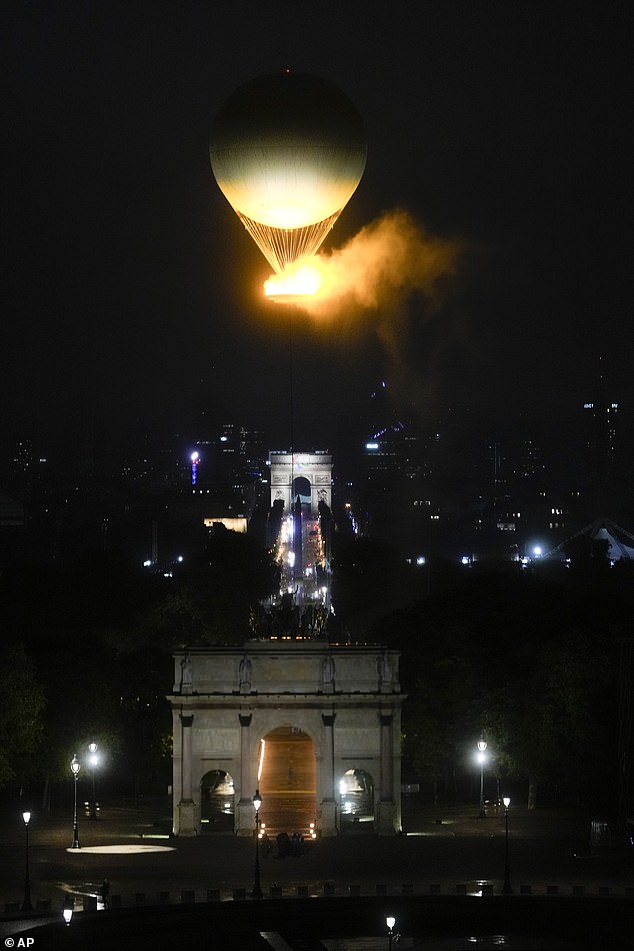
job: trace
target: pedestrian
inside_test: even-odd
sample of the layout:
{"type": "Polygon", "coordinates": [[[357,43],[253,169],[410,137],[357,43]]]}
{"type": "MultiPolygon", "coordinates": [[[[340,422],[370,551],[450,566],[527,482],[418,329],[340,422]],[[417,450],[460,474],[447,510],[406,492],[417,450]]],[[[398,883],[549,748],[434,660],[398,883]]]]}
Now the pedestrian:
{"type": "Polygon", "coordinates": [[[108,880],[104,878],[100,890],[100,894],[103,905],[104,910],[109,909],[109,904],[110,884],[108,880]]]}
{"type": "Polygon", "coordinates": [[[288,852],[289,846],[289,835],[285,832],[280,832],[277,836],[278,856],[281,860],[285,858],[288,852]]]}

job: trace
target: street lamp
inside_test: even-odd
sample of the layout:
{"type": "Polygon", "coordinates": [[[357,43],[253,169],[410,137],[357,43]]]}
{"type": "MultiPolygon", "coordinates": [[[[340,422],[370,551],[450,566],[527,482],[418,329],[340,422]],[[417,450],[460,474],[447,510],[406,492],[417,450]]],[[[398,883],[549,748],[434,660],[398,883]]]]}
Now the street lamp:
{"type": "Polygon", "coordinates": [[[73,915],[74,909],[74,900],[71,895],[67,895],[63,905],[62,914],[65,922],[67,926],[69,926],[73,915]]]}
{"type": "Polygon", "coordinates": [[[259,812],[262,801],[259,792],[257,788],[253,798],[253,804],[255,811],[255,856],[254,879],[254,886],[250,896],[255,899],[261,899],[263,895],[260,883],[259,850],[259,812]]]}
{"type": "Polygon", "coordinates": [[[477,749],[478,751],[476,756],[477,760],[480,765],[480,805],[479,818],[485,818],[486,816],[483,791],[483,774],[484,764],[486,761],[486,755],[487,743],[482,736],[477,743],[477,749]]]}
{"type": "Polygon", "coordinates": [[[509,807],[511,801],[509,797],[504,797],[503,802],[505,810],[505,865],[504,882],[502,890],[502,894],[512,894],[513,891],[510,880],[509,852],[508,821],[509,807]]]}
{"type": "Polygon", "coordinates": [[[73,832],[72,849],[80,849],[78,828],[77,805],[77,782],[80,769],[80,764],[75,754],[74,754],[70,764],[70,768],[74,779],[74,801],[73,824],[73,832]]]}
{"type": "Polygon", "coordinates": [[[388,931],[388,951],[392,951],[392,944],[393,940],[400,941],[400,936],[394,933],[394,929],[396,922],[396,918],[393,916],[387,916],[385,920],[388,931]]]}
{"type": "Polygon", "coordinates": [[[29,912],[33,910],[31,899],[29,863],[29,845],[28,828],[31,815],[30,811],[23,811],[22,816],[25,828],[25,875],[24,898],[22,906],[22,911],[29,912]]]}
{"type": "Polygon", "coordinates": [[[99,758],[97,754],[98,747],[96,743],[91,742],[88,747],[90,755],[89,760],[92,771],[92,798],[89,815],[91,820],[97,819],[96,808],[95,777],[95,769],[99,762],[99,758]]]}

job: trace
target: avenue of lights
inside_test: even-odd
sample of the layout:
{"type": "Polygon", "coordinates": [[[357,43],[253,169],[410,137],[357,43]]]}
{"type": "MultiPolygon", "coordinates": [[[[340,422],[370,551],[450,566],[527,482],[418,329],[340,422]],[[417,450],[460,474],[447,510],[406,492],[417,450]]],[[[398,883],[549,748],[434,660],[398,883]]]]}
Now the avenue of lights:
{"type": "Polygon", "coordinates": [[[276,560],[283,560],[285,549],[292,545],[294,533],[294,523],[292,515],[288,515],[283,518],[281,525],[276,556],[276,560]]]}
{"type": "Polygon", "coordinates": [[[274,556],[281,569],[281,593],[300,594],[302,598],[326,604],[328,589],[319,578],[317,568],[325,565],[324,543],[318,520],[310,518],[305,520],[302,525],[302,557],[303,566],[300,578],[295,575],[296,553],[294,549],[294,520],[292,515],[286,515],[282,521],[274,556]]]}

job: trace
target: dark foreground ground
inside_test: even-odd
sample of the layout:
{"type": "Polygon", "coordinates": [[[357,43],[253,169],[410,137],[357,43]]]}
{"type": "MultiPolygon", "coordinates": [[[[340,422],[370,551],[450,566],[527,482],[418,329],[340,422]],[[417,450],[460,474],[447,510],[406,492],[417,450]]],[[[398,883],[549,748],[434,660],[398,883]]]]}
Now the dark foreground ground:
{"type": "Polygon", "coordinates": [[[632,852],[617,842],[593,854],[588,848],[589,818],[570,812],[512,810],[509,828],[509,875],[513,895],[502,895],[505,867],[504,816],[491,811],[486,820],[477,819],[477,805],[434,808],[408,805],[403,820],[409,835],[379,838],[359,827],[312,845],[300,856],[260,856],[262,900],[253,900],[255,840],[211,833],[192,839],[169,838],[169,803],[156,801],[137,807],[105,804],[100,820],[80,819],[80,850],[70,851],[73,815],[32,816],[28,865],[34,916],[20,912],[25,882],[25,837],[21,821],[6,811],[0,819],[0,908],[4,909],[0,933],[6,947],[30,947],[37,951],[60,948],[173,949],[194,947],[276,951],[372,951],[389,946],[385,915],[394,914],[402,937],[398,949],[450,949],[503,947],[513,949],[629,948],[634,946],[634,889],[632,852]],[[104,877],[110,881],[110,911],[92,911],[104,877]],[[61,921],[60,908],[69,895],[78,909],[68,929],[61,921]]]}
{"type": "Polygon", "coordinates": [[[15,947],[31,947],[40,951],[59,949],[132,951],[138,949],[222,948],[228,951],[331,951],[388,949],[389,942],[385,920],[386,914],[394,915],[402,937],[398,947],[415,951],[441,949],[494,948],[569,951],[573,949],[630,949],[632,944],[632,907],[616,900],[520,897],[428,897],[422,898],[342,898],[292,899],[212,903],[91,913],[76,916],[69,927],[56,923],[14,934],[15,947]]]}

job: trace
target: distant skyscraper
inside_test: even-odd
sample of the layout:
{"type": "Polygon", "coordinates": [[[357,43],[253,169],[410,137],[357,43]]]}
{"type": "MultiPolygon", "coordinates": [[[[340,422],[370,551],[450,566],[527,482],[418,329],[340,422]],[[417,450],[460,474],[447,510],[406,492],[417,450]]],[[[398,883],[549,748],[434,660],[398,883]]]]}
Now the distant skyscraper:
{"type": "Polygon", "coordinates": [[[599,377],[594,398],[584,403],[585,424],[584,433],[589,485],[598,490],[607,489],[613,480],[617,454],[617,421],[619,405],[608,393],[608,385],[603,368],[602,362],[600,362],[599,377]]]}

